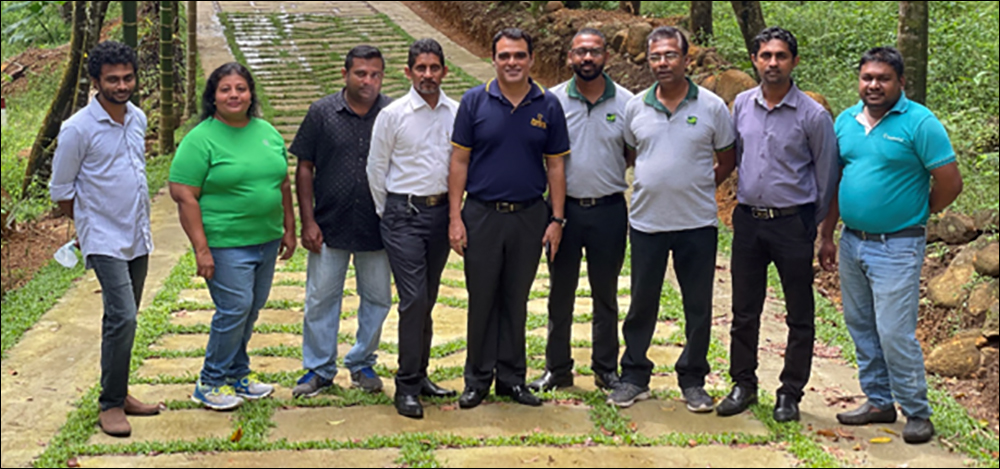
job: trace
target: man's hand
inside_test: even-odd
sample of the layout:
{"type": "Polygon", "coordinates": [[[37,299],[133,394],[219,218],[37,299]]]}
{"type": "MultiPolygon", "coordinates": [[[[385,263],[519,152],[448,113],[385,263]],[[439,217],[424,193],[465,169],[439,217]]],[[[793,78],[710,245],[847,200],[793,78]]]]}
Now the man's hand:
{"type": "Polygon", "coordinates": [[[463,221],[457,218],[451,221],[449,231],[449,239],[452,250],[460,256],[464,257],[468,244],[466,228],[463,221]]]}
{"type": "Polygon", "coordinates": [[[563,227],[558,223],[553,222],[549,224],[542,242],[542,246],[551,246],[549,262],[553,262],[559,250],[563,233],[563,227]]]}
{"type": "Polygon", "coordinates": [[[317,223],[313,222],[303,222],[302,239],[302,243],[304,248],[313,253],[318,255],[322,253],[322,249],[324,241],[322,232],[317,223]]]}
{"type": "Polygon", "coordinates": [[[832,238],[828,239],[824,238],[821,242],[821,246],[819,254],[819,260],[823,269],[828,272],[837,272],[837,259],[838,249],[832,238]]]}

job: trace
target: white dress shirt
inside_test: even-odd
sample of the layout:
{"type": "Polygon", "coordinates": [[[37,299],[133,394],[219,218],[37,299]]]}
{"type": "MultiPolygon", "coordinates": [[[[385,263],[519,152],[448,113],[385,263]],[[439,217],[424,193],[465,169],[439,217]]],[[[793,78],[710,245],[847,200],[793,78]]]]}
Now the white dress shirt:
{"type": "Polygon", "coordinates": [[[74,201],[74,213],[77,232],[84,258],[95,255],[104,256],[119,260],[130,261],[152,253],[153,245],[150,224],[150,201],[148,191],[145,155],[145,136],[148,120],[140,109],[129,103],[123,125],[114,121],[95,97],[90,104],[62,124],[54,157],[50,194],[53,202],[74,201]]]}
{"type": "Polygon", "coordinates": [[[438,106],[433,110],[417,91],[412,88],[409,93],[382,110],[375,123],[367,166],[367,175],[377,213],[381,217],[384,213],[387,196],[391,193],[424,197],[448,193],[448,179],[452,149],[451,138],[459,103],[447,97],[441,90],[438,106]]]}

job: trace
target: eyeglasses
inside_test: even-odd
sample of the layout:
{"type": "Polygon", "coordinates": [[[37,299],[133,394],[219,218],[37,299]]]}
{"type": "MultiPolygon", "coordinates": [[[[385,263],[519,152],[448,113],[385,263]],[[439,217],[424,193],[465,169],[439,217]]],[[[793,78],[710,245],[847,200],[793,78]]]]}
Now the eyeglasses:
{"type": "Polygon", "coordinates": [[[651,63],[659,63],[663,62],[676,63],[683,57],[681,54],[674,52],[669,52],[665,54],[653,54],[648,57],[648,61],[651,63]]]}
{"type": "Polygon", "coordinates": [[[600,48],[578,48],[576,49],[572,49],[571,52],[575,57],[580,58],[584,58],[590,55],[591,57],[598,58],[603,57],[605,53],[605,50],[600,48]]]}
{"type": "Polygon", "coordinates": [[[519,61],[526,61],[529,57],[529,53],[521,51],[522,52],[511,53],[505,52],[497,54],[496,59],[500,62],[507,62],[511,60],[519,61]]]}

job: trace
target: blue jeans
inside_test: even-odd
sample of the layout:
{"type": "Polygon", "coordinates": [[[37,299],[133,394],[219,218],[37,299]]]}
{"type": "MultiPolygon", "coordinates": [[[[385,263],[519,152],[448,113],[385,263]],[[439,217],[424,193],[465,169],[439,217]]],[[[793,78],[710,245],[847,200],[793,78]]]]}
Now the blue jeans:
{"type": "Polygon", "coordinates": [[[908,418],[930,419],[932,412],[929,403],[923,352],[915,334],[918,322],[920,295],[920,281],[926,248],[926,239],[920,237],[865,241],[846,230],[841,240],[840,271],[846,324],[856,344],[861,386],[869,401],[878,408],[888,411],[897,401],[908,418]]]}
{"type": "MultiPolygon", "coordinates": [[[[309,253],[303,344],[304,369],[312,371],[324,379],[333,380],[337,373],[338,343],[344,286],[348,269],[352,256],[351,252],[332,249],[324,246],[320,255],[309,253]]],[[[392,305],[391,274],[388,256],[384,251],[353,253],[358,292],[361,298],[358,316],[359,325],[355,345],[345,358],[345,367],[352,373],[375,366],[384,322],[388,315],[392,305]]]]}
{"type": "Polygon", "coordinates": [[[280,240],[261,245],[241,248],[210,249],[216,266],[214,276],[207,284],[217,309],[212,321],[204,366],[201,375],[201,385],[209,387],[220,387],[232,384],[250,375],[250,359],[247,352],[247,347],[260,311],[267,303],[273,281],[280,240]]]}

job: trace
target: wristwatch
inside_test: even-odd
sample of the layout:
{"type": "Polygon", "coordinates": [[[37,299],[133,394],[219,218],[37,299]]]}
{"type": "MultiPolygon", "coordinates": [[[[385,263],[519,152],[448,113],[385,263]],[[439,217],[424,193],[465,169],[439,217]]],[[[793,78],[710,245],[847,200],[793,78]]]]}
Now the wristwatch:
{"type": "Polygon", "coordinates": [[[559,224],[562,228],[566,227],[568,221],[566,219],[562,218],[558,218],[553,216],[550,220],[550,224],[555,223],[559,224]]]}

